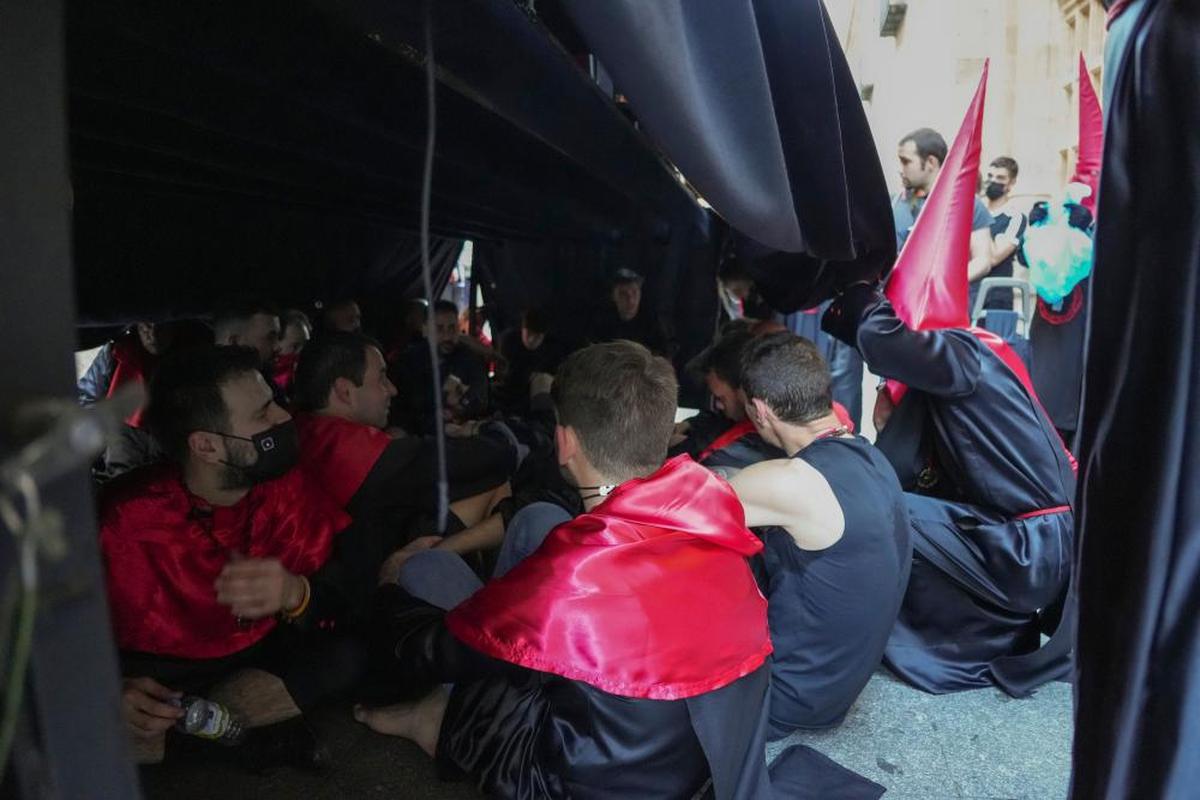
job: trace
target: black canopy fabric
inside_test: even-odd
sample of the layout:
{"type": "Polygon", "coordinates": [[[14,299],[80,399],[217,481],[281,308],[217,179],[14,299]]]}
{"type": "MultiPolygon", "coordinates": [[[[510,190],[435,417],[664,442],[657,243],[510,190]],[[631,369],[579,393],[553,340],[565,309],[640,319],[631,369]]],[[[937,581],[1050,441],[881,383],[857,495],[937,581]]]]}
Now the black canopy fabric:
{"type": "Polygon", "coordinates": [[[1097,218],[1096,252],[1081,432],[1079,598],[1073,797],[1082,800],[1195,797],[1200,788],[1200,473],[1200,136],[1200,4],[1175,0],[1147,1],[1127,40],[1111,96],[1097,218]]]}
{"type": "Polygon", "coordinates": [[[565,4],[583,36],[615,79],[618,90],[627,95],[641,122],[697,190],[731,226],[748,240],[742,251],[775,307],[784,311],[815,304],[844,282],[874,276],[891,266],[895,253],[893,225],[882,171],[856,87],[821,0],[760,0],[716,1],[566,0],[565,4]]]}
{"type": "MultiPolygon", "coordinates": [[[[256,291],[290,305],[346,293],[397,300],[418,284],[414,258],[404,253],[417,227],[425,127],[423,3],[385,0],[165,3],[148,0],[70,0],[67,4],[71,173],[80,321],[97,325],[202,312],[231,291],[256,291]]],[[[432,231],[446,253],[462,241],[552,241],[669,240],[675,227],[694,225],[699,206],[650,144],[538,22],[508,0],[442,0],[428,4],[433,11],[438,87],[438,144],[433,176],[432,231]]]]}

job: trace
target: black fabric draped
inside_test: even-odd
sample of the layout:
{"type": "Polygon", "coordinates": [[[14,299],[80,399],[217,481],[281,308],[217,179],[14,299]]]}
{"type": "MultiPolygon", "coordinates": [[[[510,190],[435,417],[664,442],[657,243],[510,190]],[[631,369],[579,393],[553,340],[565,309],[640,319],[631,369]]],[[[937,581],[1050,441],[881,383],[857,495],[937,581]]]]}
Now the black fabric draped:
{"type": "Polygon", "coordinates": [[[640,122],[717,212],[753,245],[743,249],[764,294],[778,310],[789,311],[821,301],[840,283],[876,275],[894,260],[895,241],[884,178],[858,92],[821,0],[748,0],[738,3],[717,3],[568,0],[565,5],[582,34],[630,102],[640,122]]]}
{"type": "Polygon", "coordinates": [[[1115,82],[1109,107],[1097,221],[1096,252],[1081,431],[1078,667],[1072,798],[1194,798],[1200,783],[1200,516],[1200,425],[1200,174],[1200,3],[1163,0],[1145,5],[1130,34],[1119,69],[1108,74],[1115,82]]]}

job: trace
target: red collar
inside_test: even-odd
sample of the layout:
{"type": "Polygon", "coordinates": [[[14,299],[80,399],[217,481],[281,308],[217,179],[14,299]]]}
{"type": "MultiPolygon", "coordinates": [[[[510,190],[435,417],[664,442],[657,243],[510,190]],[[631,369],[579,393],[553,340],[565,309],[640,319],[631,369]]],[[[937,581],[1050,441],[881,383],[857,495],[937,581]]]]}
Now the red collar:
{"type": "Polygon", "coordinates": [[[748,435],[757,432],[753,424],[749,419],[734,424],[715,439],[694,459],[701,464],[712,455],[748,435]]]}

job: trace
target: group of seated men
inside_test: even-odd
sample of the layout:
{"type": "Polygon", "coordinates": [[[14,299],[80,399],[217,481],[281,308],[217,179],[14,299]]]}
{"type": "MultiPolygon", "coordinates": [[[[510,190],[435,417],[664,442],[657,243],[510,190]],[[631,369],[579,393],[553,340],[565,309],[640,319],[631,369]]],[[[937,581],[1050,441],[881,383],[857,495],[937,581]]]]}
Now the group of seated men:
{"type": "MultiPolygon", "coordinates": [[[[223,703],[250,729],[245,743],[220,753],[259,767],[275,762],[316,765],[327,757],[304,715],[323,701],[355,700],[355,717],[377,732],[412,739],[449,774],[466,774],[487,793],[503,797],[692,797],[709,784],[715,798],[767,797],[789,777],[765,764],[765,741],[840,724],[880,662],[916,687],[939,693],[995,684],[1017,696],[1065,673],[1070,656],[1040,642],[1058,628],[1068,588],[1072,543],[1073,466],[1017,363],[987,335],[966,330],[909,331],[876,285],[848,286],[825,314],[826,330],[859,351],[872,370],[906,386],[875,446],[857,434],[832,403],[829,369],[812,342],[769,326],[732,325],[693,365],[713,392],[716,411],[677,427],[678,384],[671,362],[626,338],[585,346],[558,362],[531,357],[550,340],[536,312],[501,342],[527,350],[518,391],[496,412],[441,438],[396,424],[394,375],[417,381],[416,351],[430,351],[415,323],[408,343],[388,349],[362,333],[354,312],[310,335],[307,320],[250,304],[215,316],[216,341],[155,359],[143,426],[167,458],[121,475],[104,487],[99,531],[124,682],[123,710],[141,761],[162,759],[186,693],[223,703]],[[280,334],[297,343],[284,390],[277,383],[280,334]]],[[[477,350],[434,309],[440,356],[477,350]]]]}

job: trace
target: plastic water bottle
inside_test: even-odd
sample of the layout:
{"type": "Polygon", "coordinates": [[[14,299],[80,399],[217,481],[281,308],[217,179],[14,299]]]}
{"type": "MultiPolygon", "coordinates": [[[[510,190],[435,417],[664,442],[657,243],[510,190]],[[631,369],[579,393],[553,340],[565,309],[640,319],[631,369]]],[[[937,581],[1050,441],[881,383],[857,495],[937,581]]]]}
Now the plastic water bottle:
{"type": "Polygon", "coordinates": [[[219,703],[193,696],[185,696],[180,702],[180,707],[185,711],[184,716],[176,722],[176,729],[188,734],[211,740],[223,745],[232,746],[240,744],[245,734],[244,728],[228,708],[219,703]]]}

